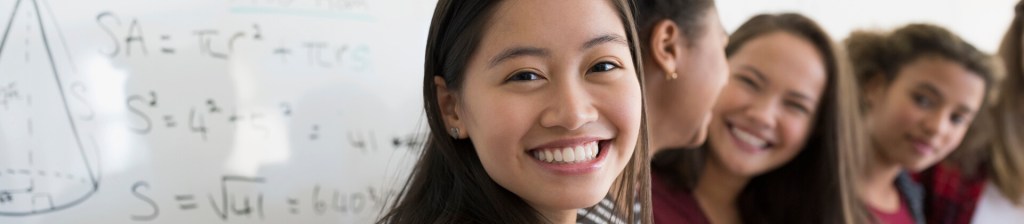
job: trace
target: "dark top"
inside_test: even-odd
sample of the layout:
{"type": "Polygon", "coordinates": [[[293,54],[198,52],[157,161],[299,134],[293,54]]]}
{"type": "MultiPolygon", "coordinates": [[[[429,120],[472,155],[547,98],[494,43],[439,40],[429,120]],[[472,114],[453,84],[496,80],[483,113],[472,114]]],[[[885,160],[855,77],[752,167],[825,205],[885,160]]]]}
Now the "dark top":
{"type": "Polygon", "coordinates": [[[977,172],[973,175],[966,174],[956,166],[940,163],[914,177],[923,185],[925,192],[925,215],[929,224],[969,224],[972,220],[987,179],[985,172],[977,172]]]}
{"type": "Polygon", "coordinates": [[[700,224],[709,224],[708,219],[691,191],[682,188],[678,186],[673,186],[661,176],[655,173],[651,174],[652,184],[652,208],[654,223],[665,223],[672,224],[677,223],[700,224]]]}
{"type": "Polygon", "coordinates": [[[924,207],[924,191],[921,185],[916,182],[906,171],[902,171],[895,182],[896,186],[900,193],[911,215],[912,215],[916,224],[925,224],[924,207]]]}

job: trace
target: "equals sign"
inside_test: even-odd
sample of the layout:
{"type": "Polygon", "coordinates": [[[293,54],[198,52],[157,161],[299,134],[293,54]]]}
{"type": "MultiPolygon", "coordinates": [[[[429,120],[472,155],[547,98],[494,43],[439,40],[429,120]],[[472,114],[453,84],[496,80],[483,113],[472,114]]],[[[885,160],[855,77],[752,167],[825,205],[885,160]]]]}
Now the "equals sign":
{"type": "Polygon", "coordinates": [[[290,213],[294,214],[298,214],[299,212],[298,208],[299,204],[299,203],[298,199],[291,198],[287,198],[287,203],[291,206],[290,211],[290,213]]]}
{"type": "MultiPolygon", "coordinates": [[[[168,47],[164,47],[160,50],[165,54],[173,54],[175,53],[175,49],[168,47]]],[[[171,39],[170,35],[161,35],[160,39],[165,42],[169,41],[171,39]]]]}
{"type": "Polygon", "coordinates": [[[182,210],[189,210],[196,209],[197,205],[194,200],[194,195],[177,195],[175,196],[176,202],[177,200],[179,204],[179,208],[182,210]]]}
{"type": "Polygon", "coordinates": [[[176,122],[174,121],[174,117],[171,115],[166,115],[165,114],[164,119],[168,128],[173,128],[176,126],[176,122]]]}

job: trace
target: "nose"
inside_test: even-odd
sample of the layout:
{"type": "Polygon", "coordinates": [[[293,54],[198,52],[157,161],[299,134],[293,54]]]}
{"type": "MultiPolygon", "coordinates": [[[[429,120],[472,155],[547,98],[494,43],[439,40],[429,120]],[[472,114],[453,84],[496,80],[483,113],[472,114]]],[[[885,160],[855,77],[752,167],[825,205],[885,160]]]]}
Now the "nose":
{"type": "Polygon", "coordinates": [[[772,99],[762,98],[754,98],[754,102],[745,109],[744,114],[750,125],[759,130],[770,129],[774,128],[776,124],[776,115],[778,112],[778,108],[772,99]]]}
{"type": "Polygon", "coordinates": [[[550,96],[549,107],[543,114],[541,118],[541,125],[548,128],[555,127],[560,127],[569,130],[576,130],[589,123],[596,121],[599,117],[597,109],[594,107],[592,97],[584,87],[583,84],[572,81],[556,86],[557,90],[551,92],[555,93],[550,96]]]}
{"type": "Polygon", "coordinates": [[[937,111],[937,112],[929,114],[921,124],[924,133],[928,136],[933,136],[943,132],[951,128],[951,122],[946,117],[950,117],[949,113],[937,111]]]}

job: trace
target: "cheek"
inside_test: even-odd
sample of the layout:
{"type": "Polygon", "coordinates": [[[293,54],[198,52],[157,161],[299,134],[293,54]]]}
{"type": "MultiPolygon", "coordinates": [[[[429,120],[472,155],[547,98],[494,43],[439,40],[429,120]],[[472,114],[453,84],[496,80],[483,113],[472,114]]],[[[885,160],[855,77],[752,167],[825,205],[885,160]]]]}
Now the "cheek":
{"type": "Polygon", "coordinates": [[[898,132],[903,132],[915,126],[918,121],[922,119],[923,113],[920,108],[916,107],[910,100],[905,100],[894,98],[900,96],[889,96],[887,101],[885,101],[884,107],[880,108],[874,112],[875,116],[873,128],[872,132],[891,137],[899,137],[898,132]]]}
{"type": "Polygon", "coordinates": [[[705,88],[718,92],[726,85],[729,76],[728,72],[729,72],[728,64],[725,58],[724,51],[718,49],[717,51],[713,48],[704,50],[698,55],[693,55],[701,59],[695,62],[695,66],[699,67],[693,71],[704,79],[699,84],[705,88]]]}
{"type": "Polygon", "coordinates": [[[714,105],[713,110],[715,116],[723,115],[726,112],[732,109],[751,101],[751,94],[746,90],[736,84],[730,83],[725,85],[720,94],[714,105]]]}
{"type": "Polygon", "coordinates": [[[714,65],[712,70],[708,72],[716,77],[716,82],[720,88],[724,86],[727,82],[729,75],[729,70],[727,60],[726,60],[724,51],[718,50],[712,53],[708,59],[713,60],[708,63],[714,65]]]}
{"type": "Polygon", "coordinates": [[[714,57],[707,57],[709,61],[704,62],[706,68],[701,74],[704,78],[701,82],[693,84],[704,90],[701,95],[696,97],[701,97],[711,101],[717,98],[721,93],[725,87],[729,77],[726,63],[723,58],[717,59],[714,57]]]}
{"type": "Polygon", "coordinates": [[[782,141],[784,141],[782,147],[784,152],[785,152],[783,157],[788,159],[791,158],[800,152],[804,147],[813,128],[811,117],[791,115],[793,116],[787,116],[781,119],[778,123],[777,133],[782,141]]]}
{"type": "Polygon", "coordinates": [[[944,140],[942,148],[943,152],[943,156],[951,152],[957,148],[962,142],[968,130],[967,126],[970,124],[963,124],[965,126],[957,127],[953,130],[949,131],[943,139],[944,140]]]}
{"type": "Polygon", "coordinates": [[[593,91],[594,101],[600,116],[604,117],[613,124],[620,134],[628,134],[634,137],[638,135],[641,123],[643,106],[642,95],[638,80],[634,74],[621,82],[604,88],[599,87],[593,91]]]}
{"type": "MultiPolygon", "coordinates": [[[[669,113],[664,115],[671,118],[676,126],[683,130],[692,130],[698,125],[702,123],[704,118],[711,112],[719,95],[721,86],[711,85],[709,82],[712,74],[701,74],[695,73],[694,76],[701,76],[693,79],[684,79],[676,80],[676,84],[672,87],[673,89],[667,97],[676,98],[670,102],[667,102],[672,109],[669,113]]],[[[672,138],[677,138],[680,136],[672,136],[672,138]]]]}
{"type": "Polygon", "coordinates": [[[620,150],[614,150],[618,155],[613,163],[620,171],[626,164],[635,150],[640,131],[643,109],[642,93],[640,88],[639,80],[631,69],[628,75],[614,82],[598,84],[588,84],[586,88],[590,96],[590,101],[598,113],[598,120],[588,126],[605,126],[611,128],[614,135],[615,142],[613,147],[620,150]]]}
{"type": "Polygon", "coordinates": [[[535,122],[534,115],[538,114],[531,100],[525,97],[496,91],[476,91],[472,97],[465,97],[464,112],[465,125],[469,135],[480,156],[484,159],[491,156],[495,156],[518,152],[515,148],[521,145],[518,141],[530,128],[535,122]]]}

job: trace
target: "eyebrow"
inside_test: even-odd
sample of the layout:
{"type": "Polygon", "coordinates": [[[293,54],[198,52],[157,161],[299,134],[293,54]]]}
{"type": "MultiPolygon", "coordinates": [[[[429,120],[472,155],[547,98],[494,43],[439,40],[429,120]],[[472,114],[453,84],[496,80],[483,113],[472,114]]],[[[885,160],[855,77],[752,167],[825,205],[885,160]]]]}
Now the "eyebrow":
{"type": "Polygon", "coordinates": [[[812,98],[808,95],[804,93],[797,91],[791,91],[793,90],[787,92],[787,96],[788,95],[792,97],[802,100],[813,103],[816,103],[816,100],[812,98]]]}
{"type": "MultiPolygon", "coordinates": [[[[786,95],[802,100],[808,101],[809,102],[816,103],[816,99],[815,101],[810,95],[797,91],[790,90],[792,91],[788,91],[786,95]]],[[[740,68],[749,71],[755,75],[759,80],[768,84],[769,80],[765,77],[764,73],[757,69],[752,66],[745,65],[740,68]]]]}
{"type": "Polygon", "coordinates": [[[939,91],[937,87],[930,83],[924,82],[917,85],[917,88],[923,89],[924,91],[929,92],[939,98],[939,101],[943,101],[946,97],[939,91]]]}
{"type": "MultiPolygon", "coordinates": [[[[546,49],[535,47],[523,46],[519,46],[506,49],[492,58],[489,63],[489,67],[493,67],[504,61],[514,58],[528,56],[544,57],[545,58],[550,57],[551,53],[546,49]]],[[[583,44],[580,50],[584,51],[599,45],[607,43],[616,43],[628,46],[625,38],[620,35],[614,34],[605,34],[591,39],[583,44]]]]}
{"type": "MultiPolygon", "coordinates": [[[[933,85],[934,84],[929,83],[925,82],[927,83],[922,83],[918,85],[918,88],[921,88],[928,92],[930,92],[938,97],[940,100],[944,100],[945,98],[938,89],[938,88],[933,85]]],[[[974,109],[973,109],[967,105],[962,103],[961,102],[958,106],[957,104],[957,110],[963,113],[972,114],[974,113],[974,109]]]]}
{"type": "Polygon", "coordinates": [[[529,56],[545,57],[550,57],[550,52],[545,49],[533,47],[513,47],[503,51],[492,58],[489,67],[493,67],[502,62],[506,60],[518,57],[529,56]]]}
{"type": "Polygon", "coordinates": [[[610,43],[615,43],[623,45],[628,46],[627,41],[622,36],[615,34],[604,34],[590,40],[583,44],[580,50],[583,51],[587,50],[601,44],[610,43]]]}
{"type": "Polygon", "coordinates": [[[960,104],[957,109],[959,111],[962,113],[969,114],[974,114],[974,110],[973,110],[966,105],[962,104],[960,104]]]}
{"type": "Polygon", "coordinates": [[[744,65],[740,68],[746,70],[747,70],[754,74],[760,81],[765,82],[767,83],[768,81],[765,76],[764,73],[757,69],[752,66],[748,65],[744,65]]]}

